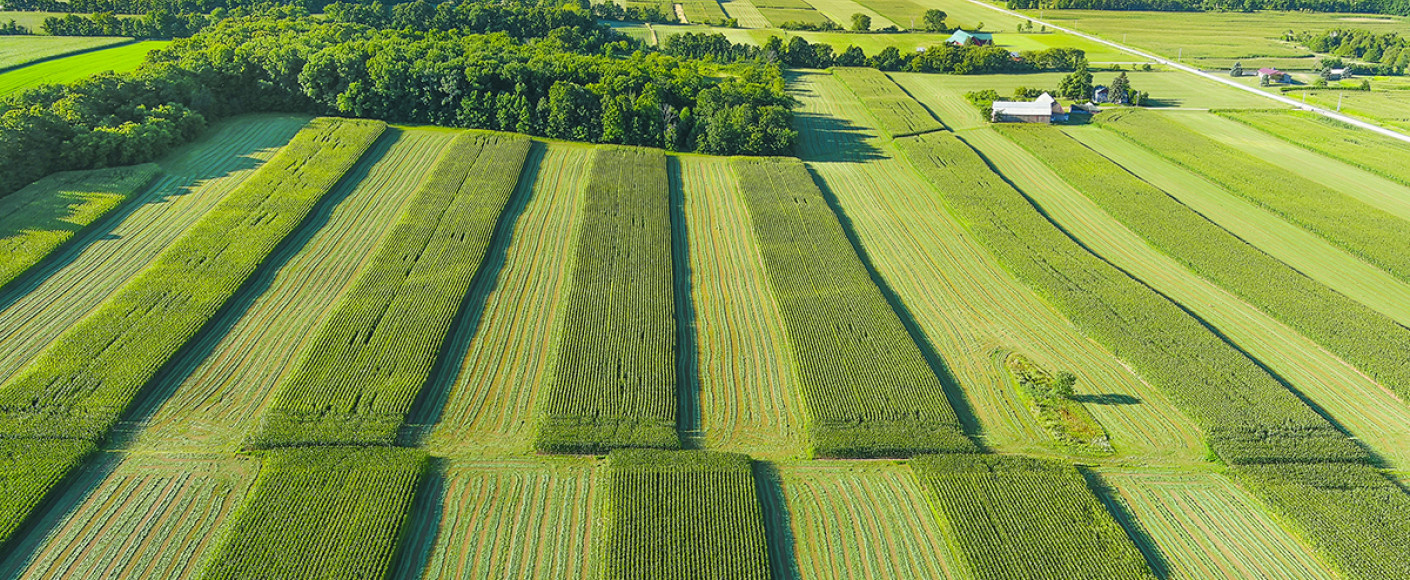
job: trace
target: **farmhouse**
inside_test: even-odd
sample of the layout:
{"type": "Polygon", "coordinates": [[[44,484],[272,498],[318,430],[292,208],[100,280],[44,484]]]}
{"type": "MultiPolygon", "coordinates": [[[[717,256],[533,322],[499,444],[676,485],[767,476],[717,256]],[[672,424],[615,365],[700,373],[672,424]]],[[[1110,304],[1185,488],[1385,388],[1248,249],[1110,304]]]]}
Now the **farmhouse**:
{"type": "Polygon", "coordinates": [[[1044,93],[1033,102],[1013,101],[997,101],[993,102],[992,122],[1046,123],[1065,120],[1067,115],[1062,106],[1049,93],[1044,93]]]}
{"type": "Polygon", "coordinates": [[[976,32],[969,32],[962,30],[956,30],[946,41],[947,44],[959,46],[968,45],[983,46],[993,44],[992,33],[976,32]]]}
{"type": "Polygon", "coordinates": [[[1261,68],[1257,71],[1261,82],[1285,82],[1288,77],[1287,73],[1278,70],[1273,68],[1261,68]]]}

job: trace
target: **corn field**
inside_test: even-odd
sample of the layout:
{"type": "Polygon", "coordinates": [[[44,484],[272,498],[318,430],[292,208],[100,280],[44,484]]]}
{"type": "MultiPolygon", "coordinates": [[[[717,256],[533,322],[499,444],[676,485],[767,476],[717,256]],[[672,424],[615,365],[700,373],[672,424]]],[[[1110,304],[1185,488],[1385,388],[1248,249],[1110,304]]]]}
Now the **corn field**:
{"type": "Polygon", "coordinates": [[[891,138],[917,135],[946,129],[945,125],[934,117],[927,109],[881,71],[871,68],[835,68],[832,73],[851,90],[871,113],[877,123],[877,128],[891,138]]]}

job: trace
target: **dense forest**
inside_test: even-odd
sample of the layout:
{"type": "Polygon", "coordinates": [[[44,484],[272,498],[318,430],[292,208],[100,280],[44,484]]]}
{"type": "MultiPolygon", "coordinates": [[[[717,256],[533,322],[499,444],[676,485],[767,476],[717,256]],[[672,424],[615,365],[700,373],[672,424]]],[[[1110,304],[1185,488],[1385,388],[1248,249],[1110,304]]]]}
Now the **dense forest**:
{"type": "Polygon", "coordinates": [[[1160,11],[1244,11],[1267,10],[1360,13],[1410,15],[1410,0],[1006,0],[1009,9],[1039,9],[1137,10],[1160,11]]]}
{"type": "Polygon", "coordinates": [[[1362,29],[1333,29],[1313,32],[1291,33],[1285,36],[1285,40],[1297,42],[1315,52],[1335,57],[1385,65],[1392,70],[1380,74],[1402,74],[1410,64],[1410,42],[1396,33],[1377,33],[1362,29]]]}

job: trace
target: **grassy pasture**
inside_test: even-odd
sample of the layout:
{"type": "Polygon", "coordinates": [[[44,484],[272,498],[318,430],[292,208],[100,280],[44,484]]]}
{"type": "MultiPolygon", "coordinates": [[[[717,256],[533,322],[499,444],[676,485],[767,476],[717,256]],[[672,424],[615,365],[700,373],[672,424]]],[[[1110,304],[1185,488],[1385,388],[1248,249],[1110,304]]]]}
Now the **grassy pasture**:
{"type": "Polygon", "coordinates": [[[521,460],[452,460],[428,487],[430,497],[419,497],[407,527],[410,537],[403,542],[406,548],[390,578],[397,580],[461,580],[499,578],[523,578],[533,580],[591,580],[595,543],[599,537],[600,475],[592,460],[521,460]]]}
{"type": "Polygon", "coordinates": [[[837,202],[870,260],[963,389],[969,409],[978,422],[984,444],[1005,451],[1048,451],[1044,430],[1018,400],[999,352],[1019,351],[1048,369],[1073,371],[1078,377],[1077,392],[1097,403],[1088,406],[1110,433],[1119,456],[1181,463],[1200,460],[1205,452],[1198,429],[1160,390],[1141,380],[1109,351],[1093,342],[1057,311],[1016,278],[939,203],[938,192],[890,149],[879,142],[857,98],[829,75],[808,74],[796,77],[790,87],[803,106],[797,119],[801,134],[800,152],[837,202]]]}
{"type": "Polygon", "coordinates": [[[685,414],[683,422],[698,414],[700,435],[707,448],[749,453],[757,457],[801,457],[805,455],[805,435],[798,381],[785,325],[766,272],[761,246],[754,236],[750,214],[741,193],[739,180],[728,159],[700,156],[680,156],[671,162],[672,187],[683,212],[689,259],[689,290],[695,313],[695,372],[699,382],[699,412],[685,414]]]}
{"type": "Polygon", "coordinates": [[[1258,500],[1220,475],[1203,473],[1101,471],[1099,493],[1114,509],[1124,526],[1137,531],[1133,535],[1141,548],[1169,580],[1197,580],[1209,578],[1226,578],[1246,580],[1331,580],[1336,577],[1305,543],[1285,529],[1258,500]]]}
{"type": "Polygon", "coordinates": [[[592,172],[596,149],[581,145],[553,144],[533,147],[514,198],[525,205],[511,210],[521,213],[503,257],[505,265],[484,303],[482,312],[467,312],[461,326],[472,327],[476,316],[480,319],[475,333],[458,333],[449,349],[451,370],[434,378],[429,391],[439,400],[426,408],[440,410],[439,417],[413,417],[413,422],[436,424],[425,443],[436,452],[459,456],[469,454],[487,456],[524,453],[532,449],[535,410],[552,379],[559,353],[557,345],[565,314],[562,306],[572,288],[572,276],[588,178],[592,172]]]}
{"type": "Polygon", "coordinates": [[[1272,136],[1327,157],[1333,158],[1406,185],[1410,185],[1410,168],[1404,167],[1403,160],[1410,153],[1403,142],[1333,121],[1311,113],[1291,111],[1220,111],[1220,115],[1257,129],[1272,136]]]}
{"type": "Polygon", "coordinates": [[[148,397],[133,415],[146,418],[134,448],[146,452],[235,451],[253,433],[278,381],[289,373],[305,344],[336,305],[379,242],[386,237],[413,192],[426,178],[456,133],[424,130],[391,130],[329,195],[337,203],[315,217],[321,227],[271,259],[282,266],[257,281],[266,288],[246,306],[234,309],[215,323],[229,328],[228,332],[205,335],[192,351],[197,354],[184,357],[152,388],[165,396],[148,397]]]}
{"type": "Polygon", "coordinates": [[[227,121],[209,130],[207,138],[181,149],[159,162],[166,175],[112,214],[111,225],[84,232],[25,277],[24,283],[11,286],[0,295],[0,382],[10,377],[51,342],[149,264],[158,254],[273,156],[309,120],[305,117],[275,116],[252,116],[227,121]]]}
{"type": "Polygon", "coordinates": [[[138,193],[158,176],[159,169],[154,163],[136,166],[77,172],[62,172],[48,176],[14,193],[0,199],[0,251],[8,257],[0,267],[0,289],[4,287],[86,228],[138,193]]]}
{"type": "MultiPolygon", "coordinates": [[[[0,36],[0,70],[21,66],[39,60],[63,55],[127,42],[132,39],[121,37],[63,37],[41,36],[0,36]]],[[[0,12],[0,25],[12,20],[20,21],[23,17],[7,16],[7,13],[0,12]]],[[[16,15],[22,15],[30,13],[9,13],[16,15]]]]}
{"type": "Polygon", "coordinates": [[[0,97],[43,84],[64,83],[75,81],[101,72],[112,71],[124,72],[137,68],[151,51],[165,47],[170,41],[143,41],[135,43],[103,49],[39,63],[0,73],[0,97]]]}
{"type": "Polygon", "coordinates": [[[258,462],[243,458],[225,457],[175,457],[134,455],[126,457],[84,498],[83,502],[54,526],[37,550],[24,563],[24,568],[13,576],[18,580],[36,580],[46,578],[68,578],[78,580],[115,580],[157,578],[180,580],[196,578],[212,543],[210,539],[222,528],[255,479],[258,462]]]}

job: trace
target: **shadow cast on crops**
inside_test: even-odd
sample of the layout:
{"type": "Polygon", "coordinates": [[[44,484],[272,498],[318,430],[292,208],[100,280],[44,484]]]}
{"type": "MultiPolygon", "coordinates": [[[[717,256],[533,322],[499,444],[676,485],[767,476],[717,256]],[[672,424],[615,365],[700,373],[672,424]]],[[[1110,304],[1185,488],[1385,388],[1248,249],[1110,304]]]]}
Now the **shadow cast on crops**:
{"type": "Polygon", "coordinates": [[[1098,473],[1079,467],[1079,471],[1083,476],[1089,488],[1105,506],[1143,555],[1151,571],[1161,580],[1168,580],[1171,576],[1169,562],[1154,540],[1121,501],[1117,499],[1115,491],[1098,473]]]}
{"type": "Polygon", "coordinates": [[[45,499],[35,509],[27,521],[16,530],[8,543],[0,544],[0,579],[11,580],[20,578],[25,570],[38,556],[47,539],[59,529],[69,514],[77,510],[118,466],[122,459],[122,455],[99,452],[85,460],[85,464],[54,486],[45,499]]]}
{"type": "Polygon", "coordinates": [[[445,489],[448,467],[448,459],[431,457],[422,481],[415,494],[411,509],[406,519],[397,556],[393,559],[389,579],[394,580],[419,580],[430,563],[445,511],[445,489]]]}
{"type": "Polygon", "coordinates": [[[440,347],[435,366],[408,413],[398,440],[399,445],[418,446],[440,418],[460,373],[460,365],[468,354],[473,339],[477,334],[489,297],[497,288],[519,218],[532,198],[547,148],[545,143],[534,141],[522,167],[516,188],[497,221],[495,229],[479,269],[475,274],[467,294],[440,347]]]}
{"type": "Polygon", "coordinates": [[[1081,403],[1101,405],[1135,405],[1144,402],[1139,398],[1131,395],[1114,393],[1102,393],[1100,394],[1081,394],[1072,396],[1073,400],[1081,403]]]}
{"type": "Polygon", "coordinates": [[[689,237],[684,212],[684,196],[679,159],[674,156],[667,156],[670,187],[670,215],[672,223],[672,235],[674,276],[675,319],[677,330],[677,391],[678,397],[677,424],[682,446],[686,448],[698,448],[701,443],[701,415],[700,402],[701,388],[698,372],[697,331],[692,293],[692,275],[689,259],[689,237]]]}
{"type": "Polygon", "coordinates": [[[850,219],[824,179],[809,166],[809,173],[836,217],[858,258],[864,266],[873,283],[879,290],[903,325],[943,387],[945,396],[958,418],[965,432],[983,452],[988,452],[980,437],[982,429],[956,378],[924,334],[915,319],[901,300],[877,271],[864,248],[850,219]]]}
{"type": "Polygon", "coordinates": [[[752,466],[757,493],[761,503],[770,568],[774,580],[801,580],[802,576],[798,567],[796,556],[795,539],[792,531],[791,520],[782,486],[782,477],[775,466],[765,461],[753,461],[752,466]]]}

